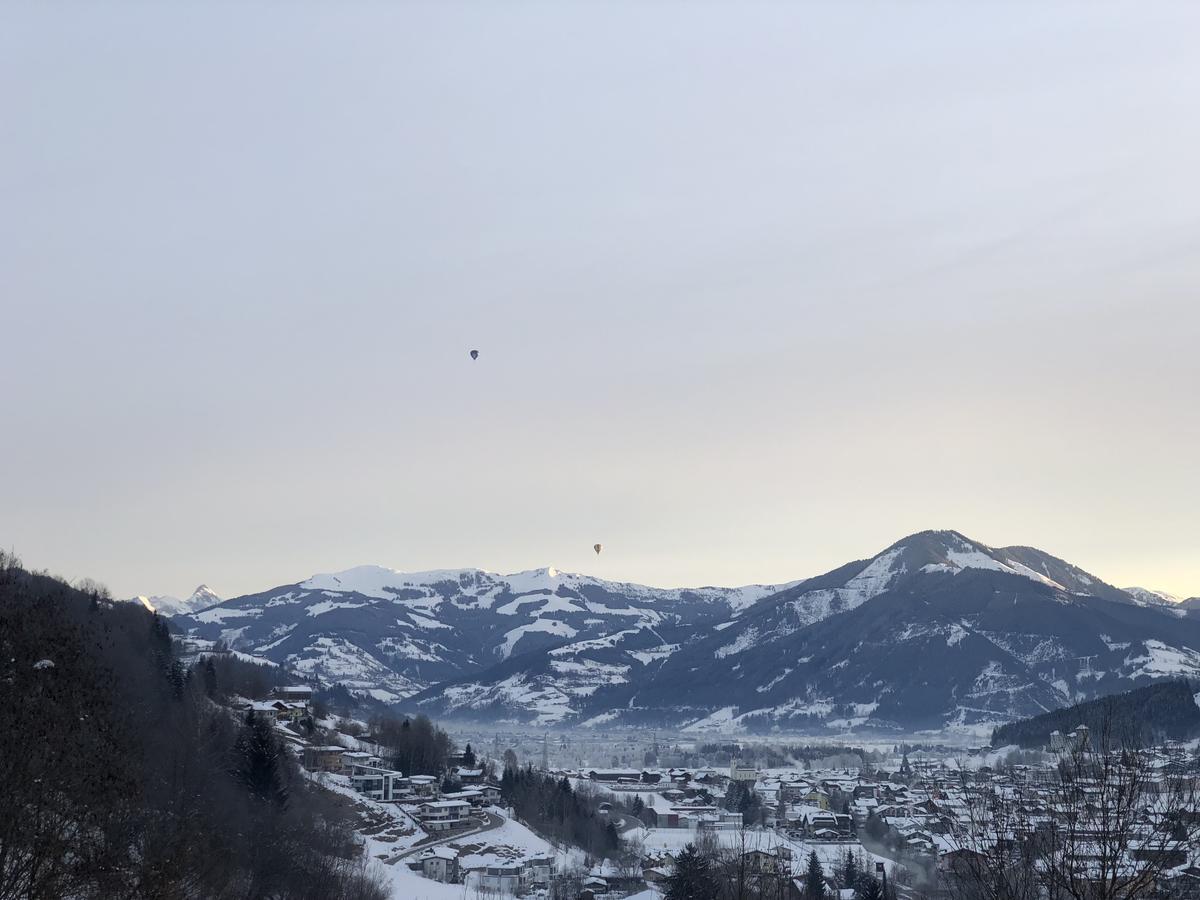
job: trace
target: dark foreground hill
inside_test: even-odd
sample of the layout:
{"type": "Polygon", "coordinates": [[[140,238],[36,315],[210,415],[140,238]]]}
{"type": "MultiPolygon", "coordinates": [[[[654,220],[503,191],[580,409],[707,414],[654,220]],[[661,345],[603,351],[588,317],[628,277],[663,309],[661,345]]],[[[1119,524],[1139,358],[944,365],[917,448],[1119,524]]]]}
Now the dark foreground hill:
{"type": "Polygon", "coordinates": [[[138,605],[111,602],[101,588],[79,591],[54,578],[27,572],[0,553],[0,707],[5,718],[0,737],[0,898],[347,898],[369,900],[385,896],[364,874],[362,858],[343,808],[330,796],[309,788],[269,725],[242,720],[210,698],[204,683],[176,661],[164,621],[138,605]]]}
{"type": "Polygon", "coordinates": [[[1200,706],[1197,701],[1199,686],[1182,679],[1152,685],[1070,706],[996,728],[993,737],[993,746],[1017,745],[1029,748],[1049,745],[1051,732],[1057,731],[1065,735],[1084,724],[1097,741],[1114,745],[1146,746],[1166,740],[1186,740],[1200,735],[1200,706]]]}

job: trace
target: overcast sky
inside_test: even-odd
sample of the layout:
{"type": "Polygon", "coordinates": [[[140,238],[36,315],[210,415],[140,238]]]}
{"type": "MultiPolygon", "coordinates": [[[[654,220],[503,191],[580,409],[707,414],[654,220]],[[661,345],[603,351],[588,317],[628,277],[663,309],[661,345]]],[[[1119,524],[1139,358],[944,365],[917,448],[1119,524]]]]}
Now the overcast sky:
{"type": "Polygon", "coordinates": [[[0,472],[0,541],[33,566],[104,581],[117,593],[189,593],[201,580],[231,596],[366,562],[408,570],[471,565],[508,572],[543,565],[660,585],[767,583],[817,574],[923,528],[955,528],[987,544],[1034,544],[1114,582],[1200,595],[1200,3],[461,4],[25,4],[0,6],[0,472]]]}

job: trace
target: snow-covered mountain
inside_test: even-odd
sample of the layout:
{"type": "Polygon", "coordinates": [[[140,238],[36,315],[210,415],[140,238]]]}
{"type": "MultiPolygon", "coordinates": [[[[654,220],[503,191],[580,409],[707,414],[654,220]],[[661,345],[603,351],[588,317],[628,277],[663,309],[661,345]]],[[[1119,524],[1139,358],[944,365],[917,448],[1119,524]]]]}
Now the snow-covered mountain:
{"type": "Polygon", "coordinates": [[[1029,547],[991,548],[951,531],[913,534],[876,555],[784,589],[729,621],[668,631],[635,626],[601,640],[568,640],[546,652],[516,658],[482,673],[437,686],[412,699],[415,705],[436,715],[478,718],[504,717],[537,722],[672,724],[695,730],[784,728],[838,730],[859,726],[899,731],[1007,721],[1158,678],[1200,674],[1200,620],[1177,618],[1159,607],[1137,605],[1135,598],[1061,559],[1029,547]]]}
{"type": "Polygon", "coordinates": [[[661,589],[542,569],[503,575],[472,568],[406,573],[371,565],[322,575],[175,616],[174,622],[198,639],[219,640],[327,683],[443,717],[567,724],[668,724],[695,730],[782,728],[834,731],[855,727],[902,731],[1002,722],[1165,677],[1200,674],[1200,611],[1156,602],[1139,591],[1124,591],[1063,560],[1029,546],[991,548],[954,531],[928,531],[908,536],[873,556],[800,582],[733,588],[661,589]]]}
{"type": "Polygon", "coordinates": [[[1185,599],[1164,591],[1153,590],[1137,586],[1124,588],[1124,592],[1131,597],[1134,602],[1142,606],[1151,606],[1164,607],[1176,611],[1178,615],[1183,615],[1186,608],[1185,599]]]}
{"type": "Polygon", "coordinates": [[[132,598],[132,602],[139,602],[148,610],[170,617],[190,614],[222,603],[222,598],[206,585],[200,584],[188,598],[182,599],[166,595],[146,596],[141,595],[132,598]]]}
{"type": "Polygon", "coordinates": [[[574,639],[600,638],[629,629],[700,628],[739,617],[759,601],[790,585],[755,585],[737,588],[661,589],[561,572],[551,567],[503,575],[472,568],[405,573],[377,566],[362,566],[341,572],[316,575],[298,583],[232,599],[216,607],[176,619],[194,637],[221,641],[328,682],[339,682],[384,701],[399,700],[438,683],[483,671],[516,656],[574,639]]]}

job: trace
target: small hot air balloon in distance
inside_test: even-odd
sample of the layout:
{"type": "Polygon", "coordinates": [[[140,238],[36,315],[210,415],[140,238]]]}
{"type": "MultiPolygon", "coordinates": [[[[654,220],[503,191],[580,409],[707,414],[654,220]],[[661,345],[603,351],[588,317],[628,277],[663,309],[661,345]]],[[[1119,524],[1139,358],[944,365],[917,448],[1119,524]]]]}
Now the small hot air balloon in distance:
{"type": "Polygon", "coordinates": [[[475,360],[479,357],[479,352],[477,349],[473,349],[469,351],[471,359],[475,360]]]}
{"type": "Polygon", "coordinates": [[[603,549],[603,545],[599,543],[596,543],[593,548],[596,554],[599,555],[603,549]]]}

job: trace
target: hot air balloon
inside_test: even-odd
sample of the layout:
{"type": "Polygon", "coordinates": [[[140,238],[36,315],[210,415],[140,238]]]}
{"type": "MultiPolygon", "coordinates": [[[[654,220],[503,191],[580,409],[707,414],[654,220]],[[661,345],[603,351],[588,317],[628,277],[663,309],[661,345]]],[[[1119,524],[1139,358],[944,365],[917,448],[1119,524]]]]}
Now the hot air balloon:
{"type": "Polygon", "coordinates": [[[602,552],[603,545],[599,543],[594,545],[594,552],[598,555],[602,552]]]}
{"type": "Polygon", "coordinates": [[[470,352],[470,356],[473,360],[477,359],[479,355],[479,351],[476,349],[471,349],[470,352]]]}

